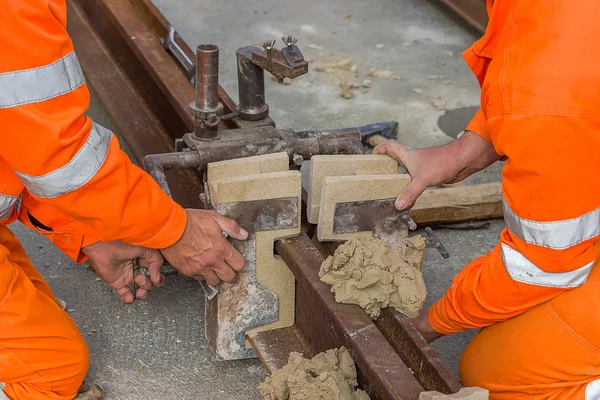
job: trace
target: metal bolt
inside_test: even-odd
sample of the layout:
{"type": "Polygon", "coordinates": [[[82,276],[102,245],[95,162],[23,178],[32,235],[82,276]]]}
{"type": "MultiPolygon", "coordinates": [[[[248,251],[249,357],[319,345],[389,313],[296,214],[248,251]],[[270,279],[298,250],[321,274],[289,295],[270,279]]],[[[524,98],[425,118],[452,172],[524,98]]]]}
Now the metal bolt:
{"type": "Polygon", "coordinates": [[[268,51],[272,50],[274,46],[276,41],[275,40],[271,40],[263,43],[263,48],[268,51]]]}
{"type": "Polygon", "coordinates": [[[272,51],[276,42],[275,40],[269,40],[271,41],[264,42],[263,47],[266,51],[267,53],[268,64],[268,68],[271,72],[272,68],[272,51]]]}
{"type": "Polygon", "coordinates": [[[287,37],[282,37],[282,40],[287,47],[287,49],[291,51],[292,50],[292,46],[296,44],[298,40],[292,36],[290,35],[285,36],[287,37]]]}
{"type": "Polygon", "coordinates": [[[294,165],[298,166],[302,165],[302,164],[304,160],[303,156],[299,154],[294,154],[292,158],[294,165]]]}
{"type": "Polygon", "coordinates": [[[405,211],[400,213],[400,217],[403,221],[407,223],[408,226],[411,231],[416,229],[417,228],[417,224],[415,222],[411,217],[409,213],[405,211]]]}

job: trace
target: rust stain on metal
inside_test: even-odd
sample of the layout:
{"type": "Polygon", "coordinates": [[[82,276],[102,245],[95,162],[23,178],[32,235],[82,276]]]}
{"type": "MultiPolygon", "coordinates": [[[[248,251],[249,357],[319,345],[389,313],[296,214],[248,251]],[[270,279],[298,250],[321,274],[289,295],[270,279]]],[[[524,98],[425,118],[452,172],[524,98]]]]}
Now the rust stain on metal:
{"type": "Polygon", "coordinates": [[[458,392],[462,387],[460,383],[452,374],[419,333],[406,316],[392,309],[388,308],[383,310],[380,317],[374,321],[376,325],[411,370],[422,385],[426,391],[436,391],[446,394],[450,394],[458,392]]]}
{"type": "Polygon", "coordinates": [[[439,0],[462,18],[479,32],[484,33],[488,22],[488,18],[485,0],[439,0]]]}

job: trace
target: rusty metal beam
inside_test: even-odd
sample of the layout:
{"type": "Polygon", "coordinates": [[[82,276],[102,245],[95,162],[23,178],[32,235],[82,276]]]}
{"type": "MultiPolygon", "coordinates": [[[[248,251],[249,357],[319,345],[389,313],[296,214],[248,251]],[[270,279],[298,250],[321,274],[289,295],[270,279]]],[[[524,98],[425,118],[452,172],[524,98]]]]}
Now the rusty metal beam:
{"type": "Polygon", "coordinates": [[[427,391],[436,391],[446,394],[450,394],[458,392],[462,386],[432,349],[406,316],[390,308],[382,309],[381,317],[374,321],[376,325],[399,355],[411,370],[417,379],[427,391]]]}
{"type": "Polygon", "coordinates": [[[457,14],[473,27],[481,33],[485,32],[486,27],[488,22],[488,18],[486,6],[486,0],[439,0],[457,14]]]}
{"type": "Polygon", "coordinates": [[[277,241],[274,248],[290,268],[296,278],[296,329],[309,345],[312,352],[308,356],[333,348],[345,346],[356,362],[361,387],[374,399],[393,399],[397,400],[418,399],[420,393],[423,389],[408,368],[372,321],[359,306],[341,304],[337,303],[328,285],[320,281],[318,272],[324,258],[308,237],[302,233],[299,237],[277,241]]]}

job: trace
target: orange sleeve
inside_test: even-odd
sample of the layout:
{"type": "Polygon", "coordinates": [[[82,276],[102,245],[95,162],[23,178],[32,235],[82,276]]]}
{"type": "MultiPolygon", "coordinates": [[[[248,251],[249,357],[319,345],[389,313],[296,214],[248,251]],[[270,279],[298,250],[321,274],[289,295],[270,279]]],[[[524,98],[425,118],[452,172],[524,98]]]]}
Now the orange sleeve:
{"type": "Polygon", "coordinates": [[[486,140],[491,143],[492,141],[487,123],[487,120],[480,107],[476,113],[467,126],[465,130],[471,131],[477,134],[486,140]]]}
{"type": "Polygon", "coordinates": [[[44,236],[74,261],[78,263],[84,262],[87,258],[82,252],[81,249],[98,241],[98,240],[84,233],[85,228],[82,224],[71,217],[50,205],[38,201],[25,189],[22,194],[21,202],[18,208],[18,220],[32,230],[44,236]]]}
{"type": "Polygon", "coordinates": [[[89,93],[71,41],[66,30],[66,5],[64,0],[3,2],[0,12],[3,28],[0,32],[0,46],[7,57],[0,57],[0,155],[14,170],[35,200],[53,207],[80,222],[81,233],[105,241],[119,240],[141,246],[161,248],[171,245],[182,235],[186,222],[186,212],[165,194],[149,175],[133,164],[120,148],[116,137],[108,130],[84,116],[89,103],[89,93]]]}

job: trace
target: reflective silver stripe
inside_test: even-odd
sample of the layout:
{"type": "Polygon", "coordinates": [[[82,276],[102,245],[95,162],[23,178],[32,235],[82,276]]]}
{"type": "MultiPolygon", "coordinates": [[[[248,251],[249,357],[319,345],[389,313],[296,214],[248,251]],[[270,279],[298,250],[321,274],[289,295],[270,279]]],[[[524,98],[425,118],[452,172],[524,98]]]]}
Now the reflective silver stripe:
{"type": "Polygon", "coordinates": [[[4,392],[5,384],[6,383],[0,382],[0,400],[10,400],[4,392]]]}
{"type": "Polygon", "coordinates": [[[594,264],[594,261],[576,270],[567,272],[553,273],[543,271],[530,261],[522,254],[502,242],[501,247],[502,261],[507,271],[513,280],[534,285],[549,287],[566,288],[570,288],[577,287],[584,283],[589,275],[594,264]]]}
{"type": "Polygon", "coordinates": [[[91,179],[101,167],[106,159],[109,149],[112,136],[112,132],[98,124],[94,123],[86,142],[75,156],[64,166],[45,175],[39,176],[35,176],[29,175],[15,171],[21,179],[24,184],[32,194],[44,198],[53,198],[73,191],[81,187],[91,179]]]}
{"type": "Polygon", "coordinates": [[[565,249],[592,238],[600,235],[600,207],[579,217],[571,219],[548,222],[542,222],[525,219],[517,216],[503,198],[504,216],[505,222],[509,230],[518,237],[528,243],[537,245],[552,249],[565,249]]]}
{"type": "Polygon", "coordinates": [[[9,218],[16,204],[20,205],[20,196],[12,196],[4,195],[0,194],[0,220],[3,220],[9,218]]]}
{"type": "Polygon", "coordinates": [[[599,379],[592,381],[587,385],[585,395],[585,400],[599,400],[600,398],[600,379],[599,379]]]}
{"type": "Polygon", "coordinates": [[[74,90],[85,83],[85,79],[77,58],[73,51],[57,61],[37,68],[8,72],[0,74],[0,108],[7,108],[25,104],[39,102],[56,97],[74,90]]]}

